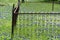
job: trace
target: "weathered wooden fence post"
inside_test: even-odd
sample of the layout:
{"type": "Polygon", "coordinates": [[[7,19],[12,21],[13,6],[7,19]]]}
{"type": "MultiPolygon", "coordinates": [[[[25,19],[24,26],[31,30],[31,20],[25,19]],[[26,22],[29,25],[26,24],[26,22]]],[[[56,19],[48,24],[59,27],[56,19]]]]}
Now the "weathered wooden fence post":
{"type": "Polygon", "coordinates": [[[15,28],[18,16],[19,8],[20,4],[20,0],[18,0],[18,6],[15,8],[13,3],[12,14],[12,27],[11,38],[13,40],[14,34],[14,28],[15,28]]]}

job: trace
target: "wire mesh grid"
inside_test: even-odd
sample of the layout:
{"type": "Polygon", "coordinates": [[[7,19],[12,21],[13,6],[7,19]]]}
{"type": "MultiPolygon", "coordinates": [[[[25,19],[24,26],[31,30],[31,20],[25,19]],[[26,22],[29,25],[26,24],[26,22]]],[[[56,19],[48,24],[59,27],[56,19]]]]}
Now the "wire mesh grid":
{"type": "Polygon", "coordinates": [[[60,14],[20,14],[19,17],[19,32],[20,40],[60,40],[60,17],[59,19],[60,15],[60,14]]]}
{"type": "MultiPolygon", "coordinates": [[[[60,20],[59,17],[60,17],[60,14],[21,14],[18,16],[17,29],[15,30],[15,34],[14,34],[14,40],[59,40],[60,39],[60,20]]],[[[11,18],[12,18],[12,15],[11,15],[11,9],[12,9],[12,6],[0,6],[0,40],[9,40],[11,38],[11,18]]],[[[21,7],[21,9],[20,12],[24,13],[25,12],[28,13],[28,12],[40,12],[40,9],[39,9],[40,7],[38,7],[39,3],[36,4],[36,3],[34,4],[34,3],[32,3],[30,4],[30,3],[26,3],[25,4],[23,2],[20,7],[21,7]],[[34,6],[36,9],[34,9],[34,6]],[[35,6],[35,5],[37,5],[37,6],[35,6]],[[34,10],[32,10],[33,8],[34,10]],[[34,5],[32,6],[32,5],[34,5]],[[38,5],[37,4],[38,4],[38,5]],[[36,7],[37,7],[37,8],[36,7]],[[39,11],[38,11],[39,10],[39,11]]],[[[48,9],[52,7],[48,5],[51,5],[51,4],[45,5],[45,8],[42,9],[43,12],[44,10],[49,11],[48,9]],[[49,6],[49,8],[46,7],[49,6]],[[46,9],[45,9],[46,8],[46,9]],[[47,9],[47,10],[46,10],[47,9]]],[[[56,11],[59,11],[60,12],[59,10],[60,10],[59,8],[59,4],[57,4],[55,5],[55,9],[58,9],[56,11]],[[57,5],[57,6],[56,5],[57,5]]],[[[41,4],[41,8],[44,7],[44,5],[41,4]]],[[[45,4],[44,2],[43,4],[45,4]]]]}
{"type": "Polygon", "coordinates": [[[11,7],[9,6],[0,6],[0,40],[9,40],[11,36],[11,16],[12,18],[11,13],[11,7]],[[9,9],[9,10],[8,11],[8,9],[9,9]]]}

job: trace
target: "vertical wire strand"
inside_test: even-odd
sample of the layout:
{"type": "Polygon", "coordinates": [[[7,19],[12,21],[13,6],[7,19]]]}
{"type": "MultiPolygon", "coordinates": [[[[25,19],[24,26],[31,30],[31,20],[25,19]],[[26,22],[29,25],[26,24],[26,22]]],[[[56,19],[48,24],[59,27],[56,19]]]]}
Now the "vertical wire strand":
{"type": "MultiPolygon", "coordinates": [[[[42,19],[41,21],[41,32],[44,32],[42,31],[43,25],[43,21],[42,19]]],[[[42,13],[42,18],[43,20],[43,15],[42,13]]],[[[43,40],[42,38],[41,40],[43,40]]]]}
{"type": "MultiPolygon", "coordinates": [[[[58,13],[56,19],[56,34],[57,34],[58,34],[57,31],[58,33],[57,29],[58,31],[58,26],[57,26],[59,22],[58,20],[60,19],[57,19],[57,18],[59,15],[58,13]]],[[[56,39],[58,39],[57,36],[57,35],[56,35],[56,39]]]]}
{"type": "MultiPolygon", "coordinates": [[[[24,34],[23,33],[23,29],[22,31],[23,27],[23,15],[21,14],[19,15],[22,15],[21,22],[21,26],[22,24],[21,29],[21,34],[24,34]]],[[[23,35],[21,35],[21,36],[22,36],[23,35]]],[[[23,40],[23,37],[22,38],[23,40]]]]}
{"type": "MultiPolygon", "coordinates": [[[[36,14],[37,16],[37,21],[36,19],[37,23],[37,29],[38,27],[38,14],[36,14]]],[[[37,38],[39,38],[38,35],[38,30],[37,33],[37,38]]]]}
{"type": "Polygon", "coordinates": [[[55,31],[55,40],[56,38],[57,32],[56,28],[57,30],[57,24],[56,24],[58,15],[58,13],[55,17],[55,27],[56,25],[55,31]]]}
{"type": "MultiPolygon", "coordinates": [[[[48,14],[47,21],[48,25],[47,23],[48,31],[48,36],[50,33],[49,25],[50,21],[50,14],[48,14]]],[[[49,37],[50,37],[50,36],[49,35],[49,37]]]]}
{"type": "MultiPolygon", "coordinates": [[[[32,27],[31,29],[31,40],[32,40],[32,27]]],[[[33,18],[33,14],[30,15],[32,16],[31,23],[32,23],[33,18]]],[[[30,25],[33,26],[33,25],[34,24],[30,25]]]]}
{"type": "MultiPolygon", "coordinates": [[[[32,32],[32,38],[34,38],[35,40],[33,30],[34,29],[34,25],[33,23],[32,32]]],[[[32,18],[32,22],[34,22],[34,19],[33,20],[32,18]]],[[[34,18],[34,14],[33,13],[33,18],[34,18]]],[[[32,40],[33,40],[34,39],[32,39],[32,40]]]]}
{"type": "Polygon", "coordinates": [[[54,16],[55,16],[53,12],[52,16],[53,14],[52,21],[52,40],[53,40],[54,34],[53,35],[54,31],[54,16]]]}
{"type": "MultiPolygon", "coordinates": [[[[42,13],[41,15],[41,28],[42,28],[42,13]]],[[[41,29],[41,33],[42,33],[42,29],[41,29]]],[[[42,40],[42,36],[41,39],[42,40]]]]}
{"type": "Polygon", "coordinates": [[[23,19],[22,23],[23,22],[22,32],[23,30],[22,35],[24,34],[23,39],[24,39],[26,35],[25,36],[26,32],[25,28],[24,24],[25,26],[24,20],[25,22],[24,17],[25,19],[25,15],[24,13],[22,19],[23,19]]]}
{"type": "Polygon", "coordinates": [[[54,15],[55,16],[53,12],[52,17],[52,38],[51,36],[52,40],[53,40],[54,34],[54,27],[55,29],[54,24],[54,17],[55,19],[54,15]]]}

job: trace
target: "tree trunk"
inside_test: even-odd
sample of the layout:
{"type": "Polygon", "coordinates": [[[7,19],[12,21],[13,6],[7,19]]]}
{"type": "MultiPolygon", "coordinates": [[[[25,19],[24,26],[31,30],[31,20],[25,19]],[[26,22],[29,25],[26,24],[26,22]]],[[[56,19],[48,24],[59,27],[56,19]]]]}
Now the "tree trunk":
{"type": "Polygon", "coordinates": [[[22,0],[22,3],[24,3],[24,0],[22,0]]]}

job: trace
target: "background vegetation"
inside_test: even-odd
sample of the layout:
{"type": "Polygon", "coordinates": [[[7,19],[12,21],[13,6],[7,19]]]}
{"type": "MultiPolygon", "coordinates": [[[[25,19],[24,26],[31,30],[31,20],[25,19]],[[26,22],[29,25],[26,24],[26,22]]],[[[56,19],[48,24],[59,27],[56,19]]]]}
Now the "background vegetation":
{"type": "MultiPolygon", "coordinates": [[[[31,14],[27,15],[29,14],[22,15],[22,14],[18,16],[17,25],[17,29],[16,27],[15,33],[14,40],[41,40],[39,39],[44,40],[60,40],[60,18],[59,20],[60,16],[59,14],[54,15],[56,14],[50,14],[52,15],[48,14],[40,14],[34,15],[36,14],[29,15],[31,14]],[[37,18],[38,16],[38,20],[37,18]],[[37,25],[38,23],[38,27],[37,25]],[[46,18],[46,19],[45,20],[45,18],[46,18]],[[29,19],[30,19],[30,20],[29,21],[29,19]],[[27,23],[27,21],[28,21],[28,22],[27,23]],[[46,24],[46,25],[45,26],[45,24],[46,24]]],[[[15,5],[17,2],[17,0],[0,0],[0,33],[0,40],[11,40],[11,29],[12,15],[12,6],[13,2],[15,5]],[[1,6],[1,5],[3,5],[5,6],[1,6]]],[[[52,8],[50,7],[52,7],[52,3],[43,2],[38,2],[40,1],[45,1],[43,0],[28,0],[29,2],[21,3],[20,10],[20,12],[24,13],[25,11],[25,13],[32,12],[52,12],[52,8]],[[37,2],[39,3],[28,3],[31,1],[32,2],[37,2]]],[[[54,9],[53,13],[54,12],[60,12],[60,4],[55,4],[54,9]]],[[[26,0],[24,0],[26,1],[28,1],[26,0]]]]}

